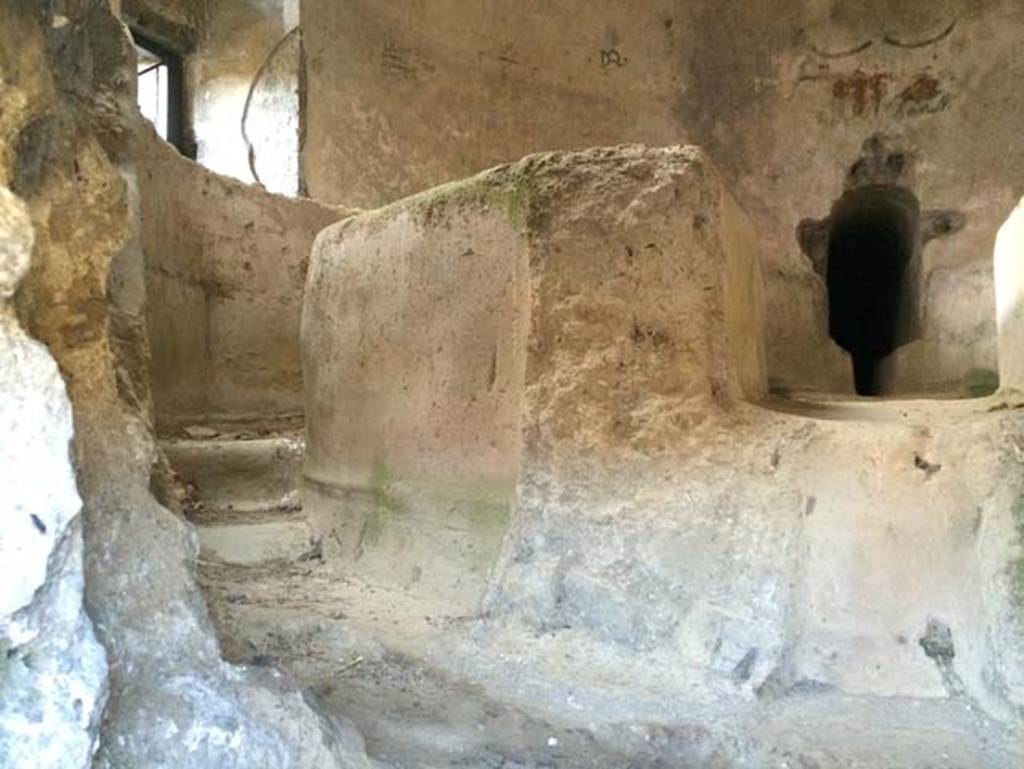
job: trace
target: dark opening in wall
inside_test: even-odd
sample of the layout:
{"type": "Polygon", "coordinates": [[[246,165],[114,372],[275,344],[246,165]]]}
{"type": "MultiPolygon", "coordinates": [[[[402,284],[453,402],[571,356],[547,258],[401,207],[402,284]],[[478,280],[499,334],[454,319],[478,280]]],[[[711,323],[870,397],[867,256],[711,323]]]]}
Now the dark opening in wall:
{"type": "Polygon", "coordinates": [[[833,208],[828,232],[826,281],[828,294],[830,336],[851,355],[856,392],[861,395],[881,395],[880,362],[908,338],[914,302],[908,279],[908,267],[915,256],[920,212],[918,203],[910,191],[894,186],[872,185],[848,191],[833,208]]]}

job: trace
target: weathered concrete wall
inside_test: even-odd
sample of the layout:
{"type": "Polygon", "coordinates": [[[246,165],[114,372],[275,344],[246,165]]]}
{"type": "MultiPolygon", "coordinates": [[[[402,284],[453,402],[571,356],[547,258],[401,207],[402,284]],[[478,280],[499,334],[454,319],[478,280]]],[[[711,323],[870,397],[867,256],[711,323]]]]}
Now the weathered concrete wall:
{"type": "Polygon", "coordinates": [[[210,421],[269,421],[302,414],[302,378],[298,339],[303,286],[312,242],[318,231],[342,217],[342,211],[314,203],[280,197],[213,173],[184,158],[153,135],[139,147],[142,248],[144,252],[146,291],[151,298],[146,315],[151,357],[149,370],[157,425],[161,430],[210,421]]]}
{"type": "Polygon", "coordinates": [[[295,30],[298,24],[298,0],[232,0],[212,4],[201,27],[196,50],[187,60],[187,76],[198,162],[212,170],[249,183],[257,181],[251,170],[248,147],[244,139],[242,119],[247,97],[251,100],[244,130],[252,147],[252,164],[260,181],[269,191],[296,196],[300,190],[299,159],[300,126],[299,121],[301,38],[295,30]]]}
{"type": "MultiPolygon", "coordinates": [[[[84,615],[69,629],[77,608],[75,530],[66,526],[70,513],[65,465],[43,466],[44,476],[22,473],[12,486],[63,493],[58,516],[39,518],[43,528],[66,537],[52,555],[46,583],[33,600],[59,610],[17,617],[16,623],[39,621],[35,640],[20,629],[17,641],[42,653],[36,674],[4,651],[4,715],[34,707],[35,746],[1,763],[24,769],[69,765],[92,750],[99,729],[99,749],[91,765],[96,769],[135,766],[169,769],[206,769],[210,767],[367,767],[359,737],[340,723],[322,716],[299,691],[270,669],[254,670],[224,664],[195,577],[196,538],[184,519],[157,503],[149,487],[158,459],[143,394],[134,389],[146,356],[145,336],[131,332],[142,323],[142,260],[133,220],[134,152],[149,145],[131,91],[133,60],[129,41],[106,0],[83,0],[59,18],[36,3],[0,4],[0,65],[5,86],[0,95],[0,182],[22,197],[36,235],[30,273],[19,289],[16,306],[29,331],[47,345],[67,383],[74,416],[74,464],[81,498],[86,607],[109,661],[107,703],[99,723],[93,675],[101,670],[84,615]],[[56,728],[67,727],[67,764],[60,764],[51,743],[56,728]],[[54,670],[54,659],[68,664],[54,670]]],[[[67,436],[66,409],[62,414],[59,385],[38,346],[30,345],[37,367],[17,367],[4,357],[3,398],[16,392],[6,374],[47,374],[41,393],[51,408],[51,451],[67,436]]],[[[5,559],[4,567],[15,585],[22,566],[5,559]]],[[[31,513],[15,504],[15,519],[31,513]]]]}
{"type": "Polygon", "coordinates": [[[638,6],[628,2],[536,4],[495,0],[476,4],[303,0],[301,10],[307,54],[308,114],[303,160],[311,195],[319,199],[361,206],[381,204],[530,152],[632,141],[662,144],[691,141],[708,148],[764,242],[770,379],[778,388],[849,390],[851,377],[844,356],[827,338],[823,287],[797,243],[796,228],[804,218],[822,219],[844,189],[866,139],[877,134],[891,135],[890,146],[907,161],[899,181],[914,191],[924,208],[958,210],[967,217],[962,230],[925,246],[918,283],[920,338],[896,356],[893,392],[965,394],[992,377],[997,366],[990,259],[996,230],[1019,197],[1024,165],[1015,137],[1024,109],[1013,72],[1022,6],[1012,0],[953,0],[899,5],[866,0],[842,4],[816,0],[783,4],[769,0],[730,4],[665,0],[638,6]]]}
{"type": "Polygon", "coordinates": [[[297,196],[303,186],[299,175],[301,37],[298,32],[298,0],[234,0],[215,2],[204,0],[126,0],[121,13],[128,22],[183,54],[185,69],[185,141],[199,162],[211,170],[250,183],[260,181],[268,191],[297,196]]]}
{"type": "Polygon", "coordinates": [[[1004,400],[813,405],[766,399],[761,330],[764,310],[754,233],[700,149],[626,147],[536,156],[348,220],[323,232],[314,251],[303,321],[309,428],[306,505],[332,563],[456,612],[472,612],[484,588],[483,614],[515,638],[538,638],[538,659],[553,686],[568,686],[597,660],[607,681],[638,678],[683,700],[687,712],[773,701],[800,691],[826,690],[871,697],[968,698],[984,712],[1018,724],[1024,715],[1024,617],[1019,579],[1022,552],[1019,414],[1004,400]],[[494,560],[493,521],[453,491],[466,476],[488,480],[502,466],[516,489],[500,552],[494,560]],[[468,555],[487,555],[489,576],[468,555]],[[481,269],[499,276],[491,282],[474,278],[481,269]]]}
{"type": "MultiPolygon", "coordinates": [[[[509,520],[524,438],[580,418],[614,434],[624,429],[623,407],[640,423],[661,411],[670,392],[694,399],[727,397],[745,386],[752,395],[764,390],[760,339],[760,279],[755,270],[751,237],[697,151],[628,149],[536,157],[332,226],[317,239],[302,318],[307,398],[306,506],[330,556],[345,566],[423,594],[439,595],[463,612],[478,604],[509,520]],[[570,381],[560,382],[560,402],[529,409],[523,401],[540,368],[571,355],[586,357],[609,400],[585,415],[578,412],[570,381]],[[598,291],[590,312],[572,317],[573,302],[598,291]],[[653,360],[658,371],[625,381],[653,360]],[[695,251],[704,262],[679,264],[695,251]]],[[[679,412],[681,422],[697,415],[679,412]]]]}

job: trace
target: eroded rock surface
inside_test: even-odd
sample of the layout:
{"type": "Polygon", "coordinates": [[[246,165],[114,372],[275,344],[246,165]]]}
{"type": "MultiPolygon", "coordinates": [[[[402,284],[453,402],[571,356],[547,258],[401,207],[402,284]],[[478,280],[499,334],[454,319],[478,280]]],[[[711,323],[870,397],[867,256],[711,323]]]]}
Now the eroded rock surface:
{"type": "Polygon", "coordinates": [[[755,325],[761,288],[748,229],[701,152],[694,148],[649,149],[638,146],[536,156],[330,227],[318,240],[311,266],[303,321],[308,409],[307,506],[329,556],[422,594],[438,594],[469,610],[479,602],[510,516],[521,471],[551,458],[535,441],[542,432],[560,434],[585,424],[595,448],[635,427],[618,419],[628,409],[636,415],[636,442],[656,447],[671,439],[664,426],[701,420],[705,402],[763,388],[763,352],[755,325]],[[675,393],[694,397],[692,408],[679,409],[675,393]],[[555,402],[541,403],[532,396],[542,387],[555,402]],[[576,359],[585,375],[576,377],[566,367],[576,359]],[[549,385],[537,380],[554,366],[549,385]]]}
{"type": "MultiPolygon", "coordinates": [[[[156,500],[149,489],[157,459],[148,400],[136,372],[145,371],[145,336],[137,333],[145,307],[132,190],[137,181],[132,155],[145,132],[133,104],[131,42],[104,0],[83,0],[58,17],[27,2],[0,7],[0,75],[4,83],[0,127],[1,180],[22,194],[37,234],[31,272],[19,294],[19,310],[31,331],[49,347],[67,381],[74,412],[74,457],[83,507],[85,599],[110,665],[108,675],[81,609],[76,531],[67,525],[78,508],[65,447],[70,435],[70,414],[54,364],[37,345],[14,335],[11,309],[5,308],[5,332],[28,366],[3,366],[3,376],[30,378],[4,382],[4,421],[21,420],[27,407],[41,419],[4,433],[3,443],[43,426],[30,450],[60,454],[41,466],[45,477],[10,479],[5,488],[38,488],[53,499],[18,499],[3,537],[25,538],[29,579],[15,586],[3,609],[17,609],[44,578],[39,564],[50,556],[45,582],[35,596],[42,609],[15,618],[16,645],[38,646],[38,672],[18,650],[6,656],[5,676],[17,675],[20,690],[4,687],[5,704],[15,715],[30,706],[25,723],[41,723],[40,712],[65,731],[52,746],[27,728],[4,730],[5,740],[34,738],[32,757],[14,766],[86,766],[96,743],[96,727],[104,683],[109,687],[95,768],[352,767],[368,765],[359,736],[335,719],[325,717],[285,678],[224,663],[195,578],[196,541],[191,526],[156,500]],[[36,677],[50,687],[43,698],[31,696],[36,677]],[[17,395],[35,384],[35,401],[17,395]],[[45,550],[31,536],[50,542],[45,550]]],[[[24,261],[27,244],[15,242],[17,259],[24,261]]],[[[4,462],[4,474],[23,465],[4,462]]]]}
{"type": "Polygon", "coordinates": [[[98,744],[100,718],[107,694],[107,660],[83,606],[82,538],[79,512],[81,505],[69,452],[72,433],[70,402],[53,357],[21,329],[10,299],[29,266],[34,235],[25,206],[6,189],[0,186],[0,357],[5,363],[0,368],[0,485],[5,490],[0,527],[0,561],[6,570],[0,589],[0,764],[11,769],[82,769],[89,767],[98,744]]]}
{"type": "MultiPolygon", "coordinates": [[[[837,402],[767,398],[762,349],[763,310],[754,239],[708,158],[697,148],[625,147],[536,156],[339,223],[320,235],[311,264],[303,331],[308,409],[307,504],[327,561],[347,577],[416,598],[425,613],[459,618],[474,629],[440,642],[455,653],[422,652],[431,662],[481,684],[497,702],[579,725],[609,746],[622,746],[621,724],[644,721],[691,733],[687,755],[699,766],[786,755],[839,767],[859,753],[847,735],[835,749],[789,719],[806,707],[863,712],[892,697],[928,708],[936,734],[971,732],[962,760],[1009,767],[1020,757],[998,723],[1020,728],[1023,620],[1019,592],[1019,417],[1012,397],[955,402],[837,402]],[[466,490],[495,489],[489,505],[466,490]]],[[[883,747],[865,766],[915,765],[906,747],[889,765],[883,747]]]]}

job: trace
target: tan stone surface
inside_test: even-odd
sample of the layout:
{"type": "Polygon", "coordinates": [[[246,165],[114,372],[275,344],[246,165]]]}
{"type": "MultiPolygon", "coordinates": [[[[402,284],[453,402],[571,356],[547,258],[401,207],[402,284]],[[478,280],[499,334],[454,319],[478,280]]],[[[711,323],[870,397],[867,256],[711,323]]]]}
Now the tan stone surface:
{"type": "MultiPolygon", "coordinates": [[[[139,180],[132,155],[142,120],[133,104],[131,43],[105,0],[83,0],[70,18],[56,19],[49,10],[22,3],[0,5],[0,100],[0,179],[23,198],[36,235],[30,271],[15,297],[27,329],[48,347],[66,381],[74,418],[73,459],[82,506],[86,616],[81,607],[77,530],[72,528],[51,560],[39,601],[63,610],[41,615],[37,634],[48,646],[35,662],[43,680],[38,694],[28,684],[31,661],[7,668],[3,690],[17,705],[33,707],[37,744],[0,764],[27,768],[61,766],[62,745],[44,743],[43,725],[54,724],[48,698],[57,697],[60,710],[81,733],[66,736],[86,744],[66,753],[72,767],[83,752],[94,769],[134,766],[204,769],[208,767],[367,767],[360,737],[338,719],[325,719],[292,683],[274,671],[241,669],[224,662],[195,578],[196,538],[191,525],[156,501],[151,486],[158,462],[144,380],[137,377],[147,358],[146,335],[136,333],[146,306],[133,194],[139,180]],[[100,722],[94,689],[68,687],[67,672],[103,670],[91,643],[90,620],[107,655],[109,697],[100,722]],[[49,655],[55,646],[64,657],[54,670],[49,655]],[[68,636],[67,617],[82,619],[68,636]]],[[[45,491],[59,479],[18,479],[45,491]]],[[[4,379],[3,395],[15,389],[4,379]]],[[[59,393],[51,375],[51,397],[59,393]]]]}
{"type": "Polygon", "coordinates": [[[1019,198],[1023,161],[1016,136],[1023,117],[1015,73],[1021,6],[1016,0],[950,0],[904,3],[759,0],[734,4],[683,1],[537,4],[500,0],[469,4],[453,0],[411,6],[404,2],[303,0],[309,109],[303,162],[313,197],[360,207],[381,204],[534,152],[638,141],[650,144],[698,143],[715,159],[733,194],[755,224],[761,243],[768,306],[766,343],[771,383],[779,388],[848,391],[851,376],[843,356],[827,339],[823,287],[799,248],[795,232],[801,219],[826,217],[866,139],[878,133],[891,135],[914,167],[909,183],[925,208],[957,208],[968,217],[963,230],[924,247],[919,290],[924,354],[911,353],[900,365],[895,393],[968,395],[972,371],[997,370],[990,258],[996,230],[1019,198]],[[974,312],[961,315],[963,295],[955,283],[933,284],[932,271],[985,277],[976,302],[989,308],[987,323],[978,326],[974,312]]]}
{"type": "Polygon", "coordinates": [[[0,513],[0,561],[5,568],[0,597],[0,764],[11,769],[87,769],[98,746],[98,725],[107,697],[107,659],[83,604],[81,504],[68,451],[72,435],[71,405],[56,364],[45,348],[26,334],[17,320],[10,297],[28,270],[35,235],[26,206],[0,185],[0,361],[0,485],[5,491],[0,513]]]}
{"type": "Polygon", "coordinates": [[[208,421],[268,421],[302,416],[302,385],[298,338],[302,293],[309,253],[316,232],[345,215],[341,210],[307,201],[280,197],[211,172],[184,158],[145,130],[136,146],[140,177],[141,246],[145,257],[145,290],[154,299],[147,305],[146,324],[151,350],[149,373],[158,428],[167,432],[183,425],[208,421]]]}
{"type": "Polygon", "coordinates": [[[525,680],[535,680],[537,698],[587,682],[683,698],[683,710],[766,704],[810,688],[860,697],[969,698],[987,715],[1015,722],[1022,703],[1019,495],[1016,404],[993,398],[944,404],[766,400],[762,340],[764,317],[754,237],[701,150],[623,147],[535,156],[336,225],[320,235],[314,252],[303,322],[309,426],[306,505],[329,562],[348,574],[396,589],[458,617],[481,609],[525,680]],[[510,516],[500,518],[501,550],[494,559],[494,535],[459,492],[463,478],[490,479],[487,440],[504,450],[510,516]],[[506,348],[520,365],[498,410],[490,382],[504,383],[506,348]],[[474,281],[478,264],[501,278],[474,281]],[[481,570],[470,555],[488,554],[481,570]]]}
{"type": "Polygon", "coordinates": [[[418,591],[448,595],[454,604],[470,609],[479,599],[512,507],[525,442],[532,456],[575,447],[584,451],[601,447],[615,436],[633,433],[639,450],[673,440],[672,431],[699,419],[709,403],[764,391],[763,351],[760,346],[760,286],[749,228],[721,188],[713,169],[696,148],[626,148],[537,156],[329,228],[317,240],[307,289],[303,324],[308,436],[306,505],[329,553],[344,564],[418,591]],[[540,445],[548,434],[557,436],[557,446],[540,445]]]}

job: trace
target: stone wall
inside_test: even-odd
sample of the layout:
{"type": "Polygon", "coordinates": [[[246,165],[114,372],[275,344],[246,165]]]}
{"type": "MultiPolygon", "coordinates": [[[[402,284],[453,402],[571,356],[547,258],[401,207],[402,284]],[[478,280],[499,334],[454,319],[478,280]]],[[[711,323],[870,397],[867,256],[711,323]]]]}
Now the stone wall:
{"type": "Polygon", "coordinates": [[[301,37],[298,31],[298,0],[234,0],[212,3],[205,0],[127,0],[120,11],[127,22],[181,54],[184,61],[185,93],[185,149],[203,165],[216,172],[250,183],[259,182],[269,191],[296,196],[303,190],[299,170],[301,37]]]}
{"type": "Polygon", "coordinates": [[[298,342],[300,310],[309,254],[316,232],[344,215],[341,210],[306,201],[287,199],[213,173],[184,158],[150,133],[140,141],[138,149],[142,248],[144,252],[146,290],[153,299],[148,305],[146,318],[151,350],[149,373],[157,425],[162,430],[203,422],[269,422],[302,416],[302,376],[298,342]]]}
{"type": "Polygon", "coordinates": [[[509,658],[529,657],[544,670],[543,691],[574,690],[592,676],[604,686],[650,687],[688,713],[720,712],[826,690],[844,696],[959,700],[1012,725],[1024,718],[1024,605],[1021,593],[1021,419],[1014,400],[814,404],[767,398],[762,339],[764,308],[755,232],[726,192],[719,174],[700,149],[627,147],[538,155],[358,216],[323,231],[314,250],[303,322],[309,429],[306,506],[330,563],[369,580],[406,590],[432,613],[481,614],[510,637],[509,658]],[[505,492],[486,504],[464,491],[497,478],[505,492]]]}
{"type": "MultiPolygon", "coordinates": [[[[15,768],[45,766],[57,769],[87,769],[98,746],[99,721],[107,698],[107,659],[83,604],[81,504],[69,455],[72,432],[70,402],[55,362],[42,345],[27,336],[15,316],[12,298],[18,283],[29,268],[34,232],[26,209],[6,188],[0,185],[0,354],[4,363],[0,370],[0,480],[7,498],[0,523],[0,558],[6,566],[0,601],[0,765],[15,768]]],[[[0,61],[0,71],[6,71],[11,61],[0,61]]],[[[0,23],[11,21],[0,12],[0,23]]]]}
{"type": "Polygon", "coordinates": [[[429,3],[303,0],[301,10],[307,59],[307,133],[302,157],[310,192],[316,199],[361,206],[377,205],[533,152],[635,141],[651,144],[696,143],[710,151],[765,244],[762,255],[768,303],[767,340],[770,379],[777,388],[849,391],[851,378],[845,356],[828,340],[822,277],[814,272],[796,237],[801,220],[824,218],[852,179],[868,139],[881,135],[889,155],[902,157],[901,172],[890,180],[912,189],[924,209],[951,209],[965,216],[963,229],[925,245],[916,282],[918,336],[889,362],[895,373],[891,393],[965,395],[993,384],[997,367],[991,263],[994,234],[1019,197],[1024,161],[1014,139],[1022,117],[1013,71],[1021,9],[1014,0],[948,0],[900,5],[864,0],[837,7],[823,0],[784,4],[766,0],[736,4],[666,0],[647,4],[569,2],[556,5],[490,0],[467,7],[456,0],[429,3]]]}

